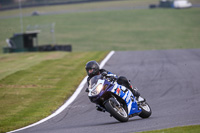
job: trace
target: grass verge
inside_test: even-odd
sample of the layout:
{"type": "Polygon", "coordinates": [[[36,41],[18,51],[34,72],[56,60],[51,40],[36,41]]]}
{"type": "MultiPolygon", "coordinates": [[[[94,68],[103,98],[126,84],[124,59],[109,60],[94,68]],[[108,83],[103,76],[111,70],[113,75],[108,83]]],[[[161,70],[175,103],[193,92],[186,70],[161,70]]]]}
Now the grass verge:
{"type": "MultiPolygon", "coordinates": [[[[71,13],[63,14],[40,16],[24,17],[23,21],[24,25],[24,29],[28,25],[44,24],[48,24],[51,22],[55,22],[56,24],[55,30],[56,40],[58,44],[72,44],[73,51],[87,51],[122,50],[141,50],[164,49],[169,49],[200,48],[200,19],[199,15],[200,11],[200,8],[191,8],[189,9],[183,9],[179,10],[173,9],[155,9],[151,10],[149,9],[127,10],[100,11],[92,12],[75,12],[71,13]]],[[[13,33],[19,32],[20,31],[19,18],[12,18],[8,19],[2,19],[0,22],[0,31],[2,31],[0,37],[0,48],[7,45],[4,39],[11,37],[13,33]]],[[[44,42],[52,39],[45,39],[41,37],[39,32],[39,44],[45,44],[44,42]]]]}
{"type": "Polygon", "coordinates": [[[165,129],[159,130],[148,131],[142,132],[138,132],[141,133],[199,133],[200,129],[200,125],[193,125],[191,126],[177,127],[165,129]]]}
{"type": "Polygon", "coordinates": [[[0,79],[1,79],[17,71],[26,69],[41,62],[45,60],[53,60],[57,59],[62,58],[67,54],[64,52],[56,52],[38,53],[40,52],[36,53],[31,52],[33,53],[22,53],[4,54],[0,55],[0,63],[1,61],[0,70],[0,79]]]}
{"type": "MultiPolygon", "coordinates": [[[[23,61],[21,56],[17,56],[13,54],[7,56],[7,61],[3,60],[5,64],[14,58],[16,64],[20,63],[26,66],[23,70],[17,69],[0,80],[0,128],[1,132],[4,132],[19,128],[35,122],[49,115],[59,107],[74,91],[86,74],[84,67],[86,62],[90,60],[94,60],[101,61],[105,56],[109,52],[75,52],[71,53],[61,53],[61,56],[59,58],[42,60],[38,57],[38,53],[32,53],[30,56],[28,52],[24,54],[23,61]],[[38,60],[39,63],[31,65],[29,68],[27,65],[27,59],[38,60]]],[[[43,53],[47,57],[53,56],[56,54],[52,52],[47,54],[43,53]]],[[[2,69],[7,69],[6,67],[2,69]]]]}
{"type": "MultiPolygon", "coordinates": [[[[92,12],[74,12],[65,14],[29,17],[23,17],[24,28],[28,25],[45,24],[52,22],[56,22],[56,38],[57,42],[62,44],[71,43],[74,51],[115,50],[137,50],[160,49],[200,48],[200,25],[199,8],[192,8],[190,9],[177,10],[171,9],[160,9],[150,10],[148,9],[134,10],[100,11],[92,12]]],[[[37,54],[33,53],[4,55],[0,55],[0,128],[1,132],[12,130],[21,127],[39,120],[48,115],[63,103],[74,90],[85,75],[83,67],[85,62],[92,59],[101,60],[105,54],[100,52],[89,53],[83,52],[75,53],[63,53],[52,56],[52,53],[37,54]]],[[[4,46],[6,46],[5,39],[11,37],[13,33],[20,32],[19,18],[10,18],[0,20],[0,50],[4,46]]],[[[43,7],[39,9],[26,9],[22,12],[30,12],[37,10],[42,12],[57,11],[68,9],[73,10],[83,9],[82,10],[101,8],[106,7],[106,8],[113,7],[113,1],[108,3],[88,4],[69,6],[43,7]]],[[[121,4],[125,8],[127,3],[129,5],[136,3],[128,3],[134,1],[128,0],[125,2],[115,2],[114,6],[121,8],[121,4]]],[[[0,16],[15,15],[18,10],[11,10],[13,11],[0,12],[0,16]]],[[[140,6],[140,0],[134,0],[140,6]]],[[[39,38],[39,43],[42,42],[42,38],[39,38]]]]}

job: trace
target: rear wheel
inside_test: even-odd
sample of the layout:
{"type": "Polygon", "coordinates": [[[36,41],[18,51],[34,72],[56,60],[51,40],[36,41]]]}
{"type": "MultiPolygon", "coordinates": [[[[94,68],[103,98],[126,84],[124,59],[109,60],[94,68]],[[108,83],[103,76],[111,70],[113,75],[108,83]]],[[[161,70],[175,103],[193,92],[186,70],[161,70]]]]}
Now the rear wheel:
{"type": "Polygon", "coordinates": [[[127,122],[129,118],[127,113],[123,106],[122,106],[118,104],[117,105],[116,99],[112,98],[110,98],[104,105],[107,111],[115,118],[119,121],[122,122],[127,122]]]}
{"type": "Polygon", "coordinates": [[[139,104],[139,106],[142,110],[142,112],[138,115],[142,118],[147,118],[151,116],[152,112],[150,107],[147,102],[143,102],[139,104]]]}

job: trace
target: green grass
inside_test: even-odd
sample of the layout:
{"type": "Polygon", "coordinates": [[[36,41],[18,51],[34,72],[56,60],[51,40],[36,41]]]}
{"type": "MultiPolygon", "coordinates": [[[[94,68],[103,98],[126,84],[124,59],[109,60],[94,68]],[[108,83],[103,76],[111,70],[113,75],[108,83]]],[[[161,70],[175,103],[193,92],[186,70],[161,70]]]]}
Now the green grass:
{"type": "Polygon", "coordinates": [[[200,129],[200,125],[191,125],[193,126],[178,127],[171,128],[167,129],[157,130],[151,131],[139,132],[142,133],[199,133],[200,129]]]}
{"type": "MultiPolygon", "coordinates": [[[[45,13],[51,11],[51,12],[53,11],[58,12],[56,11],[71,10],[84,10],[101,8],[116,7],[127,7],[133,6],[131,7],[144,6],[148,6],[151,4],[159,5],[159,1],[157,0],[119,0],[115,1],[107,1],[99,2],[83,3],[77,4],[61,5],[47,6],[39,7],[23,8],[22,14],[30,14],[35,11],[39,11],[41,13],[45,13]]],[[[15,16],[19,16],[19,11],[17,10],[9,10],[5,11],[1,11],[0,13],[0,17],[15,16]]],[[[200,4],[200,1],[198,0],[190,0],[191,3],[195,5],[196,4],[200,4]]],[[[22,3],[22,8],[23,6],[23,1],[22,3]]]]}
{"type": "MultiPolygon", "coordinates": [[[[45,117],[49,115],[59,107],[72,94],[77,87],[81,81],[86,75],[84,68],[86,62],[90,60],[94,60],[101,61],[105,56],[108,52],[82,52],[64,53],[60,52],[56,53],[53,52],[49,53],[38,53],[12,54],[6,56],[3,60],[5,66],[1,66],[1,70],[4,69],[4,72],[20,64],[23,68],[15,68],[12,73],[8,73],[0,79],[0,132],[10,131],[27,125],[40,120],[45,117]],[[28,64],[27,60],[32,60],[38,63],[32,64],[28,64]],[[47,60],[42,60],[41,58],[45,58],[47,60]],[[11,61],[14,60],[14,63],[11,61]]],[[[2,61],[1,57],[0,61],[2,61]]]]}
{"type": "Polygon", "coordinates": [[[51,52],[47,53],[25,53],[27,54],[21,53],[14,54],[16,53],[11,54],[2,54],[0,57],[0,61],[1,65],[0,66],[0,79],[1,79],[17,71],[22,70],[29,68],[29,67],[37,64],[45,60],[52,60],[61,58],[65,56],[67,54],[63,52],[56,52],[54,53],[51,52]]]}
{"type": "MultiPolygon", "coordinates": [[[[169,49],[200,48],[200,18],[199,16],[200,12],[200,8],[192,8],[188,9],[184,9],[180,10],[172,9],[156,9],[152,10],[148,9],[130,10],[107,11],[91,12],[73,13],[67,14],[51,15],[31,17],[24,17],[24,26],[31,24],[46,24],[52,22],[56,22],[56,39],[58,44],[72,44],[73,51],[87,51],[122,50],[141,50],[164,49],[169,49]]],[[[12,36],[13,32],[20,32],[19,19],[17,18],[13,18],[11,19],[2,19],[0,22],[0,31],[2,31],[0,37],[0,47],[6,46],[5,39],[12,36]]],[[[39,43],[42,42],[42,38],[39,38],[39,43]]]]}
{"type": "MultiPolygon", "coordinates": [[[[182,10],[168,9],[157,9],[151,10],[147,9],[129,10],[106,11],[86,12],[77,12],[65,14],[29,17],[23,17],[24,28],[28,25],[56,23],[56,39],[58,44],[72,44],[73,52],[71,53],[58,52],[38,53],[0,54],[0,132],[8,131],[25,126],[29,124],[37,121],[49,115],[63,103],[74,91],[80,82],[86,74],[84,70],[84,66],[87,61],[94,59],[100,61],[108,52],[99,52],[97,51],[113,50],[140,50],[163,49],[177,49],[200,48],[200,16],[200,8],[191,8],[182,10]],[[87,52],[89,51],[95,51],[97,52],[87,52]]],[[[66,10],[83,10],[107,7],[136,6],[158,2],[157,0],[129,0],[121,1],[84,4],[69,5],[23,9],[23,12],[31,13],[34,9],[42,12],[66,10]]],[[[19,18],[0,19],[0,52],[5,45],[6,47],[5,39],[10,37],[15,33],[20,32],[19,18]]],[[[12,10],[10,11],[0,12],[0,16],[14,15],[18,15],[18,10],[12,10]]],[[[45,42],[39,36],[39,43],[45,42]]],[[[195,126],[193,130],[199,130],[199,126],[195,126]]],[[[198,0],[191,0],[193,1],[198,3],[198,0]]],[[[180,128],[187,131],[186,128],[180,128]]]]}
{"type": "MultiPolygon", "coordinates": [[[[71,10],[85,10],[92,9],[113,7],[126,6],[131,6],[129,5],[136,6],[144,6],[144,5],[148,6],[150,4],[158,4],[158,0],[121,0],[117,1],[97,2],[86,3],[74,4],[64,5],[66,4],[62,5],[47,6],[39,7],[23,8],[22,14],[30,14],[34,11],[37,11],[41,13],[45,13],[51,11],[51,12],[53,11],[58,12],[56,11],[71,10]]],[[[0,13],[0,17],[13,16],[19,16],[19,11],[17,10],[6,10],[8,11],[3,11],[0,13]]],[[[192,0],[195,1],[199,1],[197,0],[192,0]]],[[[22,5],[23,7],[23,2],[22,5]]]]}

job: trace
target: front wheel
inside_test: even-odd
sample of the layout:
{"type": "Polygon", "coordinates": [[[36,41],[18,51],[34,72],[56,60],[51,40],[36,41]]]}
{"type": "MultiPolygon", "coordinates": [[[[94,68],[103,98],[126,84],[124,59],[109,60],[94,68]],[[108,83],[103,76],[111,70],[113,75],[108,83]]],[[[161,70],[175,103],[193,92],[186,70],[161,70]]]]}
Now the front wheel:
{"type": "Polygon", "coordinates": [[[152,112],[150,107],[147,102],[143,102],[139,104],[139,106],[142,110],[142,112],[138,115],[142,118],[147,118],[151,116],[152,112]]]}
{"type": "Polygon", "coordinates": [[[106,103],[104,105],[107,111],[115,118],[119,121],[122,122],[127,122],[129,118],[127,113],[123,106],[122,106],[118,104],[117,105],[116,99],[112,98],[111,98],[109,99],[108,99],[106,103]]]}

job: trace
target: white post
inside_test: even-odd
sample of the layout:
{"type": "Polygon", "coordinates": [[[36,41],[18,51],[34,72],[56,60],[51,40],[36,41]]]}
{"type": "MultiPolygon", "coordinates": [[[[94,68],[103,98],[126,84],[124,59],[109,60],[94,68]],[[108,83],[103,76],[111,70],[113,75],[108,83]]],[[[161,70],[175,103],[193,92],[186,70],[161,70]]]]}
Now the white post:
{"type": "Polygon", "coordinates": [[[21,0],[18,0],[20,13],[20,21],[21,29],[21,33],[23,33],[23,17],[22,13],[21,0]]]}
{"type": "Polygon", "coordinates": [[[56,43],[55,32],[55,22],[51,24],[51,30],[52,38],[52,42],[55,46],[56,43]]]}

